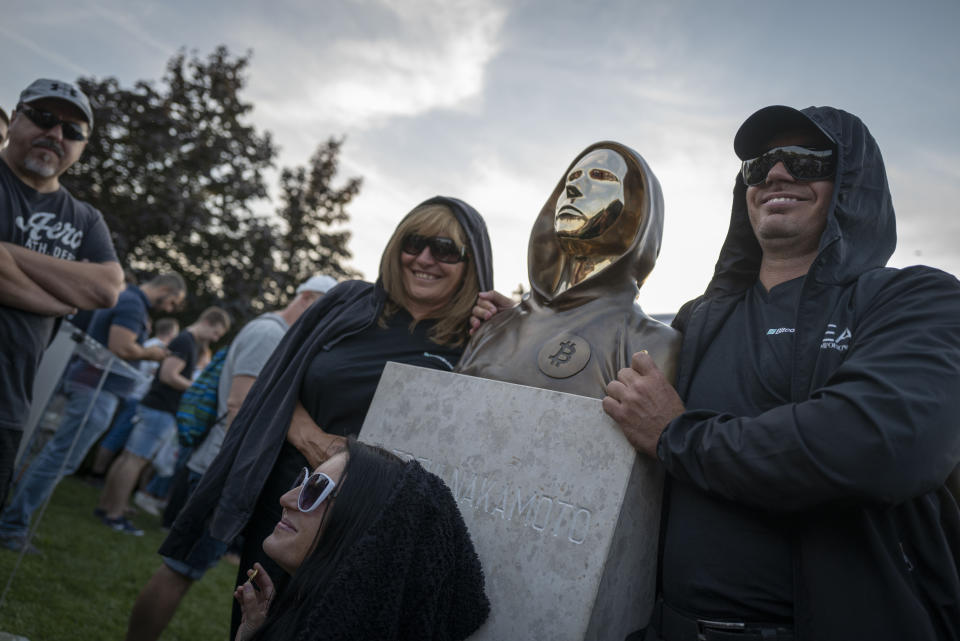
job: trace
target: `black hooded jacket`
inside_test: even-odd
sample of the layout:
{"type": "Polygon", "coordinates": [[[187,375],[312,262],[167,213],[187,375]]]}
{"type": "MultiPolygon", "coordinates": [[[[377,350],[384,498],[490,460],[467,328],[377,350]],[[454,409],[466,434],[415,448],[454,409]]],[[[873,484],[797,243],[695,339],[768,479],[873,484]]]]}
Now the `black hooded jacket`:
{"type": "MultiPolygon", "coordinates": [[[[288,331],[257,378],[226,435],[219,454],[213,461],[186,505],[181,511],[159,551],[161,555],[180,560],[185,560],[207,526],[211,535],[221,541],[230,542],[242,531],[252,515],[259,496],[283,446],[299,396],[302,381],[314,355],[322,349],[328,349],[344,338],[362,331],[374,323],[382,311],[388,296],[380,285],[359,281],[348,281],[338,285],[309,308],[288,331]]],[[[475,261],[481,291],[493,289],[490,243],[485,223],[479,213],[462,200],[437,196],[419,205],[446,204],[454,214],[467,237],[471,259],[475,261]]]]}
{"type": "MultiPolygon", "coordinates": [[[[802,111],[837,145],[838,161],[833,198],[817,256],[804,280],[797,313],[790,403],[748,419],[692,407],[668,425],[659,442],[658,455],[671,476],[686,481],[702,491],[790,519],[796,639],[821,641],[859,639],[960,640],[960,511],[943,483],[960,459],[960,285],[952,275],[922,265],[899,270],[884,267],[896,244],[894,212],[879,147],[859,118],[834,108],[808,108],[802,111]],[[828,323],[850,331],[843,350],[827,338],[828,323]]],[[[684,335],[676,389],[685,397],[701,356],[758,275],[762,254],[748,220],[743,179],[737,176],[729,231],[706,293],[683,307],[673,323],[684,335]]]]}

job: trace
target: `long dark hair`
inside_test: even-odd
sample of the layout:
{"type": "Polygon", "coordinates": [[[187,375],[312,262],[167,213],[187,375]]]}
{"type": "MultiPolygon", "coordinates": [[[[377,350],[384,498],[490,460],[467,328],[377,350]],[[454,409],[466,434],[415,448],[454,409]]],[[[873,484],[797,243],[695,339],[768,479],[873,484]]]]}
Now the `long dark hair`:
{"type": "Polygon", "coordinates": [[[340,563],[352,546],[373,524],[387,505],[401,475],[403,463],[397,456],[382,448],[362,443],[351,437],[347,442],[347,461],[333,505],[324,517],[325,525],[314,549],[301,564],[284,591],[272,606],[264,624],[250,641],[293,639],[313,607],[322,602],[340,563]]]}

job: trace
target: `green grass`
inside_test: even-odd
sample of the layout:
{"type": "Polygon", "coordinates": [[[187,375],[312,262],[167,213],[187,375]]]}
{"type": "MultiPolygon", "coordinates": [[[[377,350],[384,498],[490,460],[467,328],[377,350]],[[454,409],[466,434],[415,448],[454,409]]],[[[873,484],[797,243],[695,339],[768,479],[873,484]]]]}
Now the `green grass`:
{"type": "MultiPolygon", "coordinates": [[[[110,530],[91,515],[98,498],[98,490],[70,477],[59,485],[44,516],[35,541],[44,556],[25,556],[5,601],[0,607],[0,631],[21,635],[32,641],[86,641],[123,640],[129,614],[138,593],[161,562],[156,552],[165,535],[158,518],[141,513],[131,519],[146,532],[143,537],[135,537],[110,530]]],[[[166,641],[225,641],[228,636],[233,583],[237,568],[222,561],[190,589],[162,638],[166,641]]],[[[0,547],[0,591],[5,585],[16,562],[17,554],[0,547]]]]}

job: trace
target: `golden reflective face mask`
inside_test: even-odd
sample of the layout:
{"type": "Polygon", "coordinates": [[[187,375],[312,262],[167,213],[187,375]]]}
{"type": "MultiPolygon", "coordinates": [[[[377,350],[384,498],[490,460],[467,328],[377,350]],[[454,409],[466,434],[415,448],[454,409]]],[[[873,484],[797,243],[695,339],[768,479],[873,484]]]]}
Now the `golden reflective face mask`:
{"type": "Polygon", "coordinates": [[[627,170],[626,162],[617,152],[607,149],[597,149],[583,157],[567,174],[564,188],[557,200],[555,211],[555,229],[559,237],[587,240],[601,235],[615,223],[624,207],[624,192],[623,183],[627,170]]]}

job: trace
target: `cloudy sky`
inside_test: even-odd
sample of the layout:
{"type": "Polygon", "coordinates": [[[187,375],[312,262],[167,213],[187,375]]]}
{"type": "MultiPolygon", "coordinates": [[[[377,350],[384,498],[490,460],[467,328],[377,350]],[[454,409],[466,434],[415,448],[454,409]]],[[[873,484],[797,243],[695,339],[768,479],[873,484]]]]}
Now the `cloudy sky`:
{"type": "Polygon", "coordinates": [[[374,278],[380,253],[396,222],[415,204],[437,193],[465,198],[485,215],[493,241],[496,287],[505,292],[526,281],[526,244],[532,221],[570,160],[591,142],[612,138],[634,148],[646,158],[663,185],[667,219],[660,261],[639,297],[646,312],[669,312],[702,291],[710,275],[727,224],[733,178],[738,168],[731,142],[739,123],[757,108],[770,104],[839,106],[864,118],[883,150],[899,220],[899,244],[891,265],[930,264],[960,275],[960,123],[960,37],[960,4],[954,0],[870,1],[700,0],[593,2],[558,0],[481,1],[477,0],[287,0],[196,3],[191,0],[111,0],[32,3],[13,0],[6,4],[0,24],[0,51],[8,69],[0,77],[0,106],[12,107],[20,90],[36,77],[116,76],[125,86],[138,79],[160,79],[166,60],[182,46],[205,55],[222,43],[235,52],[254,51],[246,97],[254,103],[257,125],[272,131],[281,147],[280,165],[304,164],[319,141],[344,134],[342,175],[364,177],[363,191],[351,206],[353,266],[374,278]]]}

